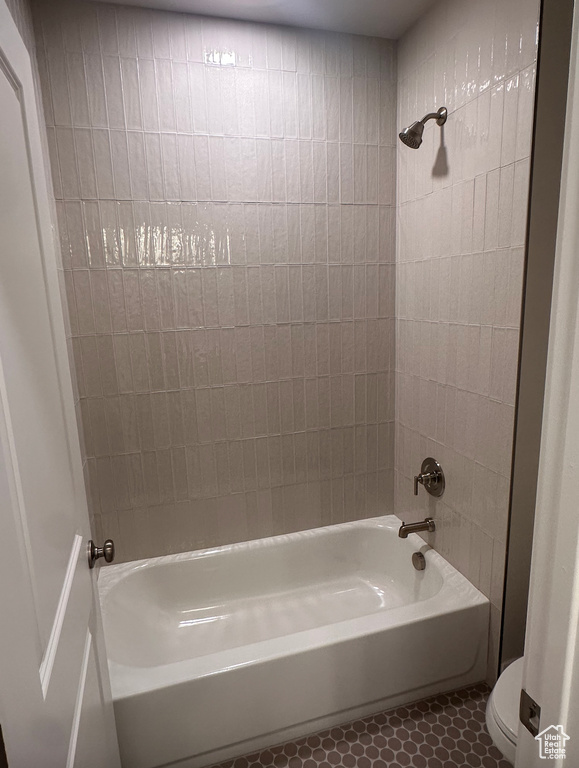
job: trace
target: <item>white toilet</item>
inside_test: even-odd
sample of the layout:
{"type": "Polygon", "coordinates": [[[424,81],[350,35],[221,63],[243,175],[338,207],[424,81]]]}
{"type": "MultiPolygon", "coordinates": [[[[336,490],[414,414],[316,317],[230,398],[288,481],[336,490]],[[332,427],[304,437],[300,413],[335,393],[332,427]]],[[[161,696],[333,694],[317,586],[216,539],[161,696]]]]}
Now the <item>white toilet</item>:
{"type": "Polygon", "coordinates": [[[488,700],[486,710],[486,723],[488,731],[495,745],[504,756],[508,760],[514,765],[515,759],[519,721],[519,704],[522,685],[523,658],[519,658],[508,666],[500,676],[495,685],[488,700]]]}

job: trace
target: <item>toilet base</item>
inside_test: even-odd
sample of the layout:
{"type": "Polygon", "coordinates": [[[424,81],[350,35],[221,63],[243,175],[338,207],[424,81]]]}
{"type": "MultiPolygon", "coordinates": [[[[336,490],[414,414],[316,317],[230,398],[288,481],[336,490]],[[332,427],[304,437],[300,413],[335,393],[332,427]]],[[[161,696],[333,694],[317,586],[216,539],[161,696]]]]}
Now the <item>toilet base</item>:
{"type": "Polygon", "coordinates": [[[494,744],[508,761],[509,760],[514,766],[516,754],[516,744],[509,738],[505,734],[497,722],[493,699],[492,691],[487,702],[486,713],[486,725],[490,736],[494,744]]]}

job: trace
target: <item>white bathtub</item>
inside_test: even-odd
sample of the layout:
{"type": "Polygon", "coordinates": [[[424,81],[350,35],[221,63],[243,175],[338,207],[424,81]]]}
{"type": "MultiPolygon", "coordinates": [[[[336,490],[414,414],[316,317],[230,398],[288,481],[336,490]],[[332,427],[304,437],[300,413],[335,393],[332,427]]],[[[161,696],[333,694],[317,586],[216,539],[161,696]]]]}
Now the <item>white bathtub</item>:
{"type": "Polygon", "coordinates": [[[488,600],[418,536],[398,539],[399,518],[390,516],[201,551],[110,566],[101,572],[99,587],[123,768],[149,768],[178,764],[180,768],[198,768],[383,709],[483,680],[486,672],[488,600]],[[415,571],[410,556],[419,549],[426,555],[426,570],[415,571]]]}

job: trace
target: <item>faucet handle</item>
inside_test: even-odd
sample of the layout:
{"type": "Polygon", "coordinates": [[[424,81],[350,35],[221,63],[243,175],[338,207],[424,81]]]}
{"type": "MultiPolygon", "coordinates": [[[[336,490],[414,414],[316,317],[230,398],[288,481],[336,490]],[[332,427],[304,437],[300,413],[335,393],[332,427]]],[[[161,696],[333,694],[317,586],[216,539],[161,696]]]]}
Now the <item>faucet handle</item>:
{"type": "Polygon", "coordinates": [[[422,463],[420,475],[414,476],[414,495],[418,496],[418,483],[422,484],[426,491],[431,495],[438,497],[443,494],[445,487],[445,479],[443,471],[439,463],[434,458],[428,457],[422,463]]]}
{"type": "Polygon", "coordinates": [[[422,484],[428,491],[430,482],[438,483],[438,473],[434,472],[421,472],[419,475],[414,477],[414,495],[417,496],[418,494],[418,483],[422,484]]]}

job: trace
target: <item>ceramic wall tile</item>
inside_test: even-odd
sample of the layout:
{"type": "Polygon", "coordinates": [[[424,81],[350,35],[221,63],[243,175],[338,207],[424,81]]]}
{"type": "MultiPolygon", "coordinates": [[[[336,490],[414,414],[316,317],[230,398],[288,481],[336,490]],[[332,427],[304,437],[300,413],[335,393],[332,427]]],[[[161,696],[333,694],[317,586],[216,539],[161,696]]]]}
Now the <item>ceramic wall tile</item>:
{"type": "Polygon", "coordinates": [[[393,380],[394,248],[396,62],[391,41],[85,3],[78,7],[38,8],[38,48],[60,221],[66,295],[80,399],[77,410],[85,428],[85,456],[95,522],[115,532],[120,559],[150,556],[392,511],[393,487],[393,380]]]}
{"type": "Polygon", "coordinates": [[[523,251],[526,225],[538,15],[536,0],[462,3],[442,0],[401,39],[398,50],[398,125],[405,125],[443,104],[450,110],[448,120],[441,132],[429,122],[422,147],[416,152],[399,146],[397,181],[398,225],[396,291],[397,318],[396,375],[395,509],[412,520],[432,513],[441,523],[431,542],[493,601],[491,645],[496,656],[501,604],[518,355],[523,251]],[[432,454],[441,462],[448,482],[444,499],[434,503],[424,494],[412,497],[412,480],[425,456],[432,454]],[[442,138],[442,161],[437,139],[442,138]]]}
{"type": "Polygon", "coordinates": [[[538,9],[535,0],[457,2],[439,0],[399,43],[88,3],[38,10],[37,51],[58,216],[66,297],[88,491],[97,530],[116,538],[122,560],[205,546],[393,511],[413,520],[432,512],[423,496],[412,496],[412,478],[425,454],[435,454],[448,473],[448,494],[435,510],[439,528],[432,543],[492,599],[491,641],[496,649],[504,560],[535,70],[538,9]],[[397,144],[396,131],[441,103],[450,110],[443,133],[430,122],[418,153],[397,144]]]}

